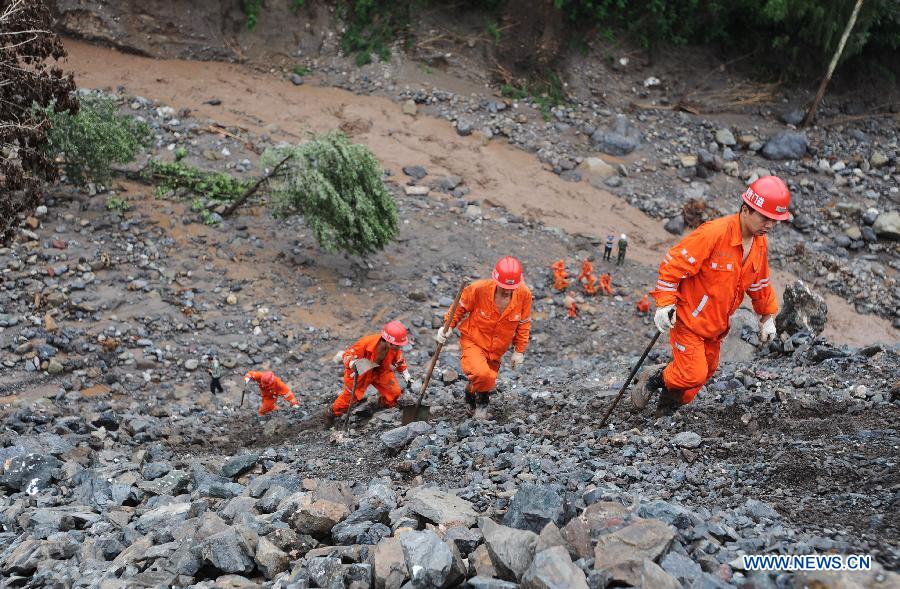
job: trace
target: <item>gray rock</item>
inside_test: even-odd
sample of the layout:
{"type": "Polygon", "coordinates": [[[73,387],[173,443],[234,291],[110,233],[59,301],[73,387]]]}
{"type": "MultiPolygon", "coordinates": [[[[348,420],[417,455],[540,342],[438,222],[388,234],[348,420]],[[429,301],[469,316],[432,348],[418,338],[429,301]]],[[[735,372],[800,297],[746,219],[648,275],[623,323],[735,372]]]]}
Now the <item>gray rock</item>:
{"type": "Polygon", "coordinates": [[[629,154],[639,146],[641,141],[641,136],[640,131],[631,125],[623,115],[618,114],[611,128],[607,130],[597,130],[591,136],[591,142],[594,147],[600,151],[611,155],[622,156],[629,154]]]}
{"type": "Polygon", "coordinates": [[[53,456],[30,453],[25,455],[14,456],[0,463],[0,486],[16,491],[40,490],[48,487],[55,478],[57,470],[64,464],[53,456]]]}
{"type": "Polygon", "coordinates": [[[164,476],[151,481],[144,481],[138,484],[139,488],[144,491],[156,495],[167,495],[176,496],[182,494],[188,489],[192,479],[190,474],[181,470],[172,470],[164,476]]]}
{"type": "Polygon", "coordinates": [[[828,311],[824,298],[811,290],[808,285],[800,280],[798,280],[786,287],[784,292],[782,309],[776,317],[776,327],[779,332],[791,335],[801,331],[805,331],[817,336],[823,331],[827,321],[828,311]]]}
{"type": "Polygon", "coordinates": [[[733,146],[737,143],[735,138],[733,134],[730,129],[726,128],[722,128],[716,131],[715,136],[716,142],[724,146],[733,146]]]}
{"type": "Polygon", "coordinates": [[[343,580],[343,571],[342,562],[340,557],[317,557],[308,559],[306,563],[306,570],[315,587],[334,589],[339,589],[344,587],[343,580]]]}
{"type": "Polygon", "coordinates": [[[520,586],[524,589],[588,589],[584,572],[572,562],[567,550],[561,546],[554,546],[536,554],[531,564],[522,577],[520,586]]]}
{"type": "Polygon", "coordinates": [[[410,490],[406,496],[406,508],[415,513],[435,523],[447,528],[455,526],[470,527],[476,523],[477,515],[470,503],[452,494],[431,488],[417,487],[410,490]]]}
{"type": "Polygon", "coordinates": [[[679,553],[672,551],[665,556],[660,563],[664,571],[671,575],[683,583],[688,583],[693,579],[701,575],[703,571],[698,563],[679,553]]]}
{"type": "Polygon", "coordinates": [[[796,126],[802,122],[805,115],[804,110],[797,108],[795,108],[790,110],[782,112],[778,117],[781,122],[796,126]]]}
{"type": "Polygon", "coordinates": [[[244,542],[234,529],[228,529],[205,539],[199,546],[199,551],[203,564],[225,573],[237,573],[246,574],[252,572],[255,567],[253,559],[249,555],[244,542]]]}
{"type": "Polygon", "coordinates": [[[293,84],[298,86],[303,84],[305,82],[304,81],[303,77],[298,74],[294,73],[290,75],[290,80],[293,84]]]}
{"type": "Polygon", "coordinates": [[[427,530],[420,532],[415,531],[402,534],[400,540],[402,549],[413,587],[425,589],[441,589],[452,586],[466,577],[458,552],[445,543],[433,531],[427,530]]]}
{"type": "Polygon", "coordinates": [[[370,561],[373,565],[375,582],[376,586],[388,589],[398,589],[408,577],[408,571],[400,539],[396,537],[388,537],[381,540],[370,552],[370,561]]]}
{"type": "Polygon", "coordinates": [[[667,551],[675,535],[671,527],[657,520],[640,520],[621,529],[598,538],[595,548],[595,569],[611,569],[624,563],[633,562],[640,563],[645,559],[654,560],[667,551]]]}
{"type": "Polygon", "coordinates": [[[688,431],[681,431],[672,439],[672,443],[676,446],[686,448],[696,448],[700,446],[702,442],[702,439],[700,435],[694,432],[688,431]]]}
{"type": "Polygon", "coordinates": [[[807,153],[808,147],[808,141],[806,135],[803,133],[792,131],[781,131],[769,139],[764,146],[762,150],[763,155],[768,159],[777,160],[799,159],[807,153]]]}
{"type": "Polygon", "coordinates": [[[408,166],[402,168],[403,173],[417,180],[424,178],[427,174],[427,170],[421,166],[408,166]]]}
{"type": "Polygon", "coordinates": [[[877,236],[883,238],[893,240],[900,240],[900,211],[895,210],[878,215],[873,224],[872,228],[877,236]]]}
{"type": "Polygon", "coordinates": [[[333,528],[349,514],[349,510],[345,504],[326,500],[319,500],[307,505],[300,506],[290,519],[292,528],[300,534],[307,534],[320,539],[328,536],[333,528]]]}
{"type": "Polygon", "coordinates": [[[220,471],[221,475],[228,478],[233,478],[250,470],[256,463],[259,459],[259,455],[255,453],[251,453],[233,457],[228,460],[222,467],[220,471]]]}
{"type": "Polygon", "coordinates": [[[199,361],[193,358],[185,361],[184,364],[185,370],[192,371],[197,369],[199,365],[199,361]]]}
{"type": "Polygon", "coordinates": [[[780,519],[780,515],[771,505],[755,499],[748,499],[744,506],[744,511],[749,515],[756,520],[763,519],[780,519]]]}
{"type": "Polygon", "coordinates": [[[428,422],[418,421],[402,426],[384,432],[380,437],[382,444],[389,449],[394,451],[398,451],[407,445],[418,436],[429,433],[434,429],[428,422]]]}
{"type": "Polygon", "coordinates": [[[473,589],[517,589],[521,586],[516,583],[488,577],[476,576],[467,580],[467,585],[473,589]]]}
{"type": "Polygon", "coordinates": [[[665,223],[664,228],[667,231],[675,235],[680,235],[684,232],[685,228],[685,223],[683,215],[679,214],[671,218],[665,223]]]}
{"type": "Polygon", "coordinates": [[[520,530],[500,525],[487,518],[481,517],[479,521],[479,527],[484,535],[485,543],[492,562],[501,578],[512,581],[519,581],[532,562],[538,541],[538,535],[533,532],[525,530],[520,530]]]}
{"type": "Polygon", "coordinates": [[[457,133],[461,136],[466,136],[471,135],[474,129],[474,126],[472,122],[466,119],[461,118],[457,122],[457,133]]]}
{"type": "Polygon", "coordinates": [[[564,502],[562,497],[550,487],[525,484],[521,487],[511,501],[509,508],[502,521],[503,525],[519,529],[540,533],[548,523],[552,521],[559,526],[564,525],[564,502]]]}

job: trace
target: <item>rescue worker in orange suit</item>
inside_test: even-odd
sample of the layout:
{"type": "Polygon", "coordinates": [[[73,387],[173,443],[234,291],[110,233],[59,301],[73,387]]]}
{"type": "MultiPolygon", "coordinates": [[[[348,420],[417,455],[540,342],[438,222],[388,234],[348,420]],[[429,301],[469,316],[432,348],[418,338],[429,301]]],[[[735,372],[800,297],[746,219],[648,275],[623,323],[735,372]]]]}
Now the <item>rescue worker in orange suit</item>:
{"type": "Polygon", "coordinates": [[[746,292],[758,318],[760,342],[767,342],[776,336],[774,317],[778,310],[775,290],[770,282],[766,234],[779,222],[789,218],[790,191],[782,180],[774,176],[765,176],[753,182],[743,194],[739,213],[704,223],[668,252],[660,266],[656,289],[651,292],[657,304],[654,320],[660,332],[668,334],[674,359],[666,367],[656,366],[644,372],[632,392],[632,404],[637,409],[644,408],[653,393],[659,393],[657,416],[670,414],[680,406],[691,402],[704,384],[711,378],[718,366],[720,342],[728,335],[730,318],[740,305],[746,292]]]}
{"type": "Polygon", "coordinates": [[[650,307],[649,296],[645,294],[636,304],[636,309],[638,314],[642,316],[649,312],[650,307]]]}
{"type": "Polygon", "coordinates": [[[378,408],[390,408],[395,407],[402,392],[393,370],[400,372],[408,388],[411,382],[411,376],[400,348],[408,344],[408,333],[406,328],[400,321],[391,321],[384,325],[381,332],[364,336],[342,353],[341,358],[344,366],[343,389],[330,408],[326,409],[326,420],[331,420],[345,413],[350,406],[353,387],[355,360],[365,359],[375,363],[377,367],[357,377],[354,404],[364,398],[366,389],[370,385],[374,386],[379,395],[378,408]]]}
{"type": "Polygon", "coordinates": [[[299,409],[299,403],[287,385],[271,371],[266,371],[260,372],[254,371],[250,371],[245,374],[244,379],[245,383],[254,379],[258,384],[262,400],[258,415],[262,416],[276,410],[276,397],[283,397],[286,401],[292,405],[292,409],[299,409]]]}
{"type": "Polygon", "coordinates": [[[495,389],[501,359],[513,345],[514,349],[511,359],[511,367],[517,370],[524,362],[524,354],[528,345],[531,326],[532,293],[522,280],[522,264],[515,258],[507,255],[498,261],[492,273],[492,279],[477,280],[463,290],[456,312],[452,318],[446,331],[441,327],[434,338],[439,342],[445,344],[455,326],[459,325],[462,370],[469,380],[464,397],[469,406],[474,410],[476,403],[486,405],[495,389]]]}

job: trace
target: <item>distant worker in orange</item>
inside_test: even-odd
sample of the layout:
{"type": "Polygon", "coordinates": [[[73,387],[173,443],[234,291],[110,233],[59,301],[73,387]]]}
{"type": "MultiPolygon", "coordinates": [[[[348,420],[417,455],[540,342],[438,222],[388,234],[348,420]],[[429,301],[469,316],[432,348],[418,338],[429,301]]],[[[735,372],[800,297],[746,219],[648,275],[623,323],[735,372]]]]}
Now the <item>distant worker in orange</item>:
{"type": "Polygon", "coordinates": [[[597,280],[595,276],[593,276],[593,265],[589,259],[585,259],[582,264],[581,271],[577,278],[577,282],[582,284],[582,286],[586,294],[593,295],[597,292],[597,280]]]}
{"type": "Polygon", "coordinates": [[[564,306],[567,311],[567,315],[569,318],[573,318],[577,317],[577,304],[575,299],[571,293],[567,293],[564,300],[564,306]]]}
{"type": "Polygon", "coordinates": [[[512,344],[514,351],[511,360],[511,367],[517,370],[524,362],[524,354],[528,345],[531,326],[532,293],[523,281],[521,264],[515,257],[505,256],[498,261],[492,273],[492,279],[479,280],[469,285],[463,290],[459,304],[446,332],[442,326],[434,337],[439,343],[445,343],[455,327],[460,326],[461,368],[469,380],[464,397],[469,406],[474,410],[476,402],[486,404],[495,388],[501,360],[512,344]]]}
{"type": "Polygon", "coordinates": [[[250,380],[257,381],[262,399],[259,414],[261,416],[276,410],[276,397],[283,397],[286,401],[292,405],[293,410],[299,409],[299,403],[287,385],[271,371],[250,371],[245,374],[244,380],[247,384],[250,380]]]}
{"type": "Polygon", "coordinates": [[[774,176],[765,176],[755,181],[743,194],[739,213],[704,223],[668,252],[660,266],[656,288],[652,293],[657,305],[654,321],[661,333],[668,332],[674,359],[666,366],[652,367],[643,373],[632,392],[632,405],[639,409],[645,406],[653,393],[660,393],[656,415],[664,415],[691,401],[718,368],[720,343],[728,335],[730,318],[740,305],[746,292],[759,319],[759,338],[763,343],[776,337],[774,317],[778,310],[775,290],[770,283],[766,234],[779,222],[789,219],[790,192],[782,180],[774,176]]]}
{"type": "Polygon", "coordinates": [[[636,304],[636,309],[639,315],[644,315],[648,313],[650,308],[649,295],[645,294],[636,304]]]}
{"type": "Polygon", "coordinates": [[[612,280],[610,274],[606,273],[600,276],[599,283],[599,289],[601,293],[610,296],[613,294],[611,284],[612,280]]]}
{"type": "Polygon", "coordinates": [[[569,275],[565,269],[565,262],[563,258],[551,265],[554,272],[554,288],[559,291],[564,291],[569,286],[568,279],[569,275]]]}
{"type": "Polygon", "coordinates": [[[351,403],[351,394],[353,390],[354,368],[356,360],[365,359],[375,363],[377,367],[359,376],[356,385],[354,404],[364,398],[367,387],[371,384],[378,391],[378,408],[390,408],[395,407],[402,392],[393,370],[399,371],[408,389],[412,380],[401,349],[408,344],[408,333],[406,328],[400,321],[391,321],[384,325],[381,332],[365,336],[339,354],[344,366],[343,389],[330,408],[326,409],[326,420],[330,421],[346,412],[351,403]]]}

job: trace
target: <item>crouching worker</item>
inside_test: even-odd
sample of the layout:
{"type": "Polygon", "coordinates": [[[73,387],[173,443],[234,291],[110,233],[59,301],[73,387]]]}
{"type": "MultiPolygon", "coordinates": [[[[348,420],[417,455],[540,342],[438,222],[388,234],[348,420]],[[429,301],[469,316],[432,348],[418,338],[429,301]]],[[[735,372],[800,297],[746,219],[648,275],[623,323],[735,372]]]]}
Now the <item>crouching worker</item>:
{"type": "Polygon", "coordinates": [[[287,385],[271,371],[265,371],[261,372],[253,371],[248,371],[244,377],[245,384],[252,380],[258,383],[262,400],[259,412],[260,417],[261,416],[276,410],[276,397],[283,397],[287,402],[291,404],[293,409],[299,409],[299,403],[287,385]]]}
{"type": "Polygon", "coordinates": [[[325,419],[329,422],[344,414],[352,404],[362,400],[369,385],[374,386],[378,393],[377,409],[396,407],[402,391],[392,370],[397,370],[403,378],[408,389],[412,380],[401,348],[408,344],[408,336],[406,327],[399,321],[392,321],[384,325],[381,332],[364,336],[340,354],[340,358],[344,366],[343,389],[332,405],[326,409],[325,419]],[[365,372],[358,371],[357,360],[366,360],[374,363],[375,367],[365,372]],[[357,374],[356,388],[354,393],[354,374],[357,374]]]}

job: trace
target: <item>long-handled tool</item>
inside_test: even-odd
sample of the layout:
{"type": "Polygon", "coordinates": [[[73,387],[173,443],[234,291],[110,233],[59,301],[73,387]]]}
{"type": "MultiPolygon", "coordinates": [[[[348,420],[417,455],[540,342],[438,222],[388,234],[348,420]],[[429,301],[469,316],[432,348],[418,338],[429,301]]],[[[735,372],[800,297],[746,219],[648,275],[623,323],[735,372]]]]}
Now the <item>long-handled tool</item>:
{"type": "MultiPolygon", "coordinates": [[[[426,390],[444,344],[438,342],[436,349],[429,364],[424,378],[422,382],[420,393],[417,402],[415,406],[407,406],[402,408],[401,423],[405,425],[414,421],[427,421],[430,417],[430,407],[422,405],[426,390]]],[[[443,326],[443,332],[448,331],[451,322],[458,306],[463,291],[468,283],[463,283],[460,287],[455,297],[443,326]]]]}
{"type": "Polygon", "coordinates": [[[364,358],[354,360],[353,374],[353,385],[351,394],[350,403],[347,409],[344,430],[345,435],[348,433],[349,429],[350,416],[356,400],[355,395],[357,388],[359,377],[365,374],[377,366],[375,363],[364,358]]]}
{"type": "Polygon", "coordinates": [[[603,417],[599,427],[602,427],[606,424],[609,417],[616,406],[635,375],[643,363],[652,348],[660,336],[661,332],[657,331],[656,332],[644,351],[640,358],[630,373],[618,394],[603,417]]]}

